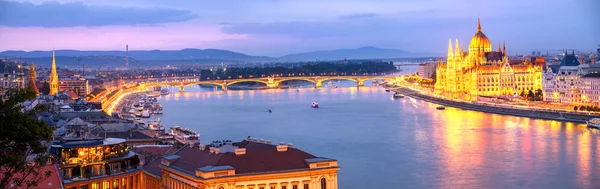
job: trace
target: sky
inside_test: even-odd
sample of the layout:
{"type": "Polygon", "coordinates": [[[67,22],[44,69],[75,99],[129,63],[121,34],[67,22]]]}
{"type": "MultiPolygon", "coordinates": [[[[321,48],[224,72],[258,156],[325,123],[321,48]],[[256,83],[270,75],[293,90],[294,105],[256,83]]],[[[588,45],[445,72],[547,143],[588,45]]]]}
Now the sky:
{"type": "Polygon", "coordinates": [[[592,51],[600,46],[600,1],[596,0],[419,0],[221,0],[214,1],[194,0],[64,0],[53,1],[34,0],[0,0],[0,51],[11,50],[41,50],[64,49],[89,50],[123,50],[127,44],[130,50],[176,50],[186,48],[205,48],[225,49],[252,55],[275,56],[319,50],[346,49],[367,46],[405,50],[411,52],[422,52],[445,53],[448,46],[448,39],[459,39],[461,46],[466,48],[477,27],[477,17],[481,18],[482,30],[492,42],[494,50],[499,41],[505,41],[509,52],[529,52],[533,50],[560,49],[574,49],[584,51],[592,51]]]}

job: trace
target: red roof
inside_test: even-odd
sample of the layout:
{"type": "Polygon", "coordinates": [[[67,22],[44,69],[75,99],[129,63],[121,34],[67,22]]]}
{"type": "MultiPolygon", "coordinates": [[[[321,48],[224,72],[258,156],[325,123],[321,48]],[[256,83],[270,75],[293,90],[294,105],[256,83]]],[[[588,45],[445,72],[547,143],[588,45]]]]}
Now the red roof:
{"type": "Polygon", "coordinates": [[[78,97],[78,95],[73,91],[69,90],[65,92],[70,95],[72,99],[77,99],[78,97]]]}
{"type": "MultiPolygon", "coordinates": [[[[43,166],[38,170],[40,174],[45,176],[46,172],[50,170],[50,176],[39,182],[37,186],[31,188],[34,189],[61,189],[62,187],[62,181],[60,177],[57,165],[52,164],[54,165],[49,165],[43,166]]],[[[33,178],[33,174],[32,176],[31,174],[27,176],[26,180],[29,178],[33,178]]],[[[12,187],[10,187],[12,183],[8,185],[10,189],[12,187]]],[[[21,188],[25,188],[23,187],[18,187],[21,188]]]]}
{"type": "Polygon", "coordinates": [[[175,167],[180,170],[184,170],[190,174],[195,175],[195,170],[202,167],[209,166],[222,166],[229,165],[235,169],[236,174],[250,173],[272,171],[290,170],[297,169],[309,169],[309,165],[304,160],[317,157],[296,148],[288,148],[287,151],[281,152],[277,151],[276,145],[267,144],[255,142],[250,142],[245,140],[241,142],[235,143],[233,145],[242,148],[246,148],[246,154],[240,155],[233,153],[223,153],[215,154],[210,152],[208,147],[204,150],[200,150],[198,146],[192,148],[188,146],[184,147],[175,154],[181,157],[168,167],[175,167]]]}
{"type": "Polygon", "coordinates": [[[168,145],[144,145],[140,146],[137,146],[132,149],[142,155],[156,156],[158,155],[162,156],[163,155],[170,155],[174,153],[175,152],[175,148],[172,147],[174,146],[168,145]]]}

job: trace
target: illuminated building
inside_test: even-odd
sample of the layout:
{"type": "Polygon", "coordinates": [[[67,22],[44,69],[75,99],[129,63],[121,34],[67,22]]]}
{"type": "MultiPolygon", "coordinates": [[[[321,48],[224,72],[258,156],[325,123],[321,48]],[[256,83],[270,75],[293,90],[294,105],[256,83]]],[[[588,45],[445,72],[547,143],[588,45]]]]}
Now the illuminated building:
{"type": "Polygon", "coordinates": [[[58,81],[58,77],[56,67],[55,53],[53,50],[52,58],[52,62],[50,78],[49,77],[50,88],[49,95],[53,96],[54,95],[58,92],[59,88],[58,81]]]}
{"type": "Polygon", "coordinates": [[[591,105],[600,106],[600,73],[592,73],[584,75],[580,78],[581,87],[582,101],[583,104],[587,104],[591,105]]]}
{"type": "Polygon", "coordinates": [[[421,78],[426,79],[424,78],[433,79],[434,76],[435,78],[435,72],[438,65],[439,64],[433,63],[425,63],[423,64],[419,64],[418,67],[418,76],[421,78]]]}
{"type": "Polygon", "coordinates": [[[4,73],[0,79],[0,95],[4,94],[4,92],[10,89],[15,88],[23,89],[25,87],[24,83],[25,81],[23,72],[20,64],[18,65],[19,73],[17,74],[9,74],[8,71],[8,63],[5,63],[4,73]]]}
{"type": "Polygon", "coordinates": [[[202,146],[187,145],[173,154],[164,156],[163,158],[150,163],[144,168],[144,188],[175,188],[190,189],[194,188],[211,189],[337,189],[337,172],[339,168],[336,159],[317,157],[294,147],[290,144],[280,143],[280,145],[273,145],[269,140],[249,138],[240,142],[222,141],[214,142],[210,145],[202,146]]]}
{"type": "Polygon", "coordinates": [[[35,67],[33,63],[31,63],[28,75],[28,80],[27,89],[33,91],[35,91],[39,96],[39,91],[36,85],[36,74],[35,67]]]}
{"type": "Polygon", "coordinates": [[[580,104],[579,100],[581,99],[579,87],[579,79],[580,75],[579,70],[580,63],[575,56],[574,51],[571,55],[565,52],[565,56],[559,65],[554,65],[548,66],[547,70],[543,75],[543,81],[544,101],[566,104],[580,104]]]}
{"type": "Polygon", "coordinates": [[[141,188],[142,170],[140,158],[135,152],[130,151],[130,147],[126,146],[124,139],[114,138],[109,138],[102,140],[62,140],[51,145],[51,152],[57,156],[60,171],[60,175],[63,180],[64,188],[69,189],[78,189],[82,188],[93,189],[141,188]]]}
{"type": "Polygon", "coordinates": [[[82,77],[77,77],[79,78],[74,78],[70,80],[60,80],[58,83],[59,88],[62,90],[67,90],[72,91],[76,94],[81,97],[85,97],[90,91],[88,83],[88,80],[82,77]]]}
{"type": "Polygon", "coordinates": [[[460,98],[468,100],[476,100],[478,96],[514,96],[524,92],[535,91],[542,88],[542,71],[546,61],[540,57],[534,57],[533,60],[513,61],[509,60],[505,44],[501,50],[499,43],[497,51],[492,51],[492,46],[486,35],[482,32],[480,22],[478,18],[478,24],[477,31],[471,40],[468,48],[468,52],[464,52],[457,39],[453,50],[451,40],[449,43],[447,59],[446,63],[439,62],[436,71],[435,93],[454,98],[460,98]]]}

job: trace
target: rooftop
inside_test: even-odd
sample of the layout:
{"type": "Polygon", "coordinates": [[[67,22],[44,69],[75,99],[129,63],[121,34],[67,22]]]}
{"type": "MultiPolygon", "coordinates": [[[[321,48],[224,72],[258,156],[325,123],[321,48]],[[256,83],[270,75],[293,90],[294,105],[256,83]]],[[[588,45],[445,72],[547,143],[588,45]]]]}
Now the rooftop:
{"type": "Polygon", "coordinates": [[[590,73],[588,74],[587,74],[581,77],[584,78],[600,78],[600,73],[590,73]]]}
{"type": "Polygon", "coordinates": [[[232,145],[240,149],[245,149],[244,153],[237,154],[228,150],[215,152],[215,148],[193,147],[185,146],[174,154],[179,158],[173,158],[173,155],[165,157],[166,160],[174,160],[168,167],[172,167],[183,172],[194,176],[196,170],[205,171],[209,171],[229,169],[235,169],[236,174],[278,171],[304,169],[309,169],[309,163],[315,161],[335,161],[334,159],[320,158],[289,145],[281,144],[287,146],[286,150],[278,150],[277,145],[270,144],[261,142],[244,140],[244,141],[232,143],[232,145]]]}
{"type": "Polygon", "coordinates": [[[53,144],[52,147],[55,148],[74,148],[83,147],[100,146],[113,145],[123,143],[126,141],[124,139],[116,138],[107,138],[103,140],[85,140],[66,141],[62,141],[58,144],[53,144]]]}

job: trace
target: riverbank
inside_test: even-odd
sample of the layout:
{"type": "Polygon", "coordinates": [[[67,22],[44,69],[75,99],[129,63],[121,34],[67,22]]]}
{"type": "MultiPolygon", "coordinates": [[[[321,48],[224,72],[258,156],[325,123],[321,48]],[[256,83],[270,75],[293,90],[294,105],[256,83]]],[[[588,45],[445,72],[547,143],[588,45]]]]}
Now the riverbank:
{"type": "Polygon", "coordinates": [[[578,113],[556,110],[525,109],[519,108],[512,108],[505,106],[491,105],[474,102],[465,102],[439,98],[428,95],[422,94],[420,92],[404,87],[397,88],[391,88],[392,91],[398,92],[404,95],[429,102],[446,106],[482,112],[516,116],[550,120],[584,123],[595,117],[600,117],[600,116],[593,114],[588,114],[578,113]]]}

